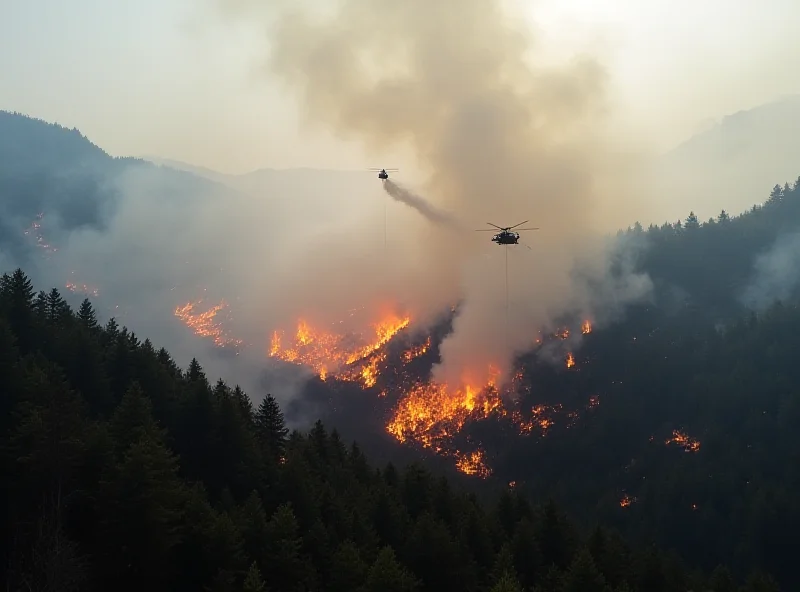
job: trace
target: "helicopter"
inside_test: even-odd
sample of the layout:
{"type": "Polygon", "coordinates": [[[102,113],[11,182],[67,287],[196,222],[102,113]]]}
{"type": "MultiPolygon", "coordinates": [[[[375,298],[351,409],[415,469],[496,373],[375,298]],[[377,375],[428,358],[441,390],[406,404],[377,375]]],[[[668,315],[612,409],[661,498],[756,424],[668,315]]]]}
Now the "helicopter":
{"type": "MultiPolygon", "coordinates": [[[[499,245],[511,245],[520,244],[518,243],[520,237],[518,231],[534,230],[539,230],[539,228],[517,228],[518,227],[528,222],[527,220],[510,227],[500,227],[491,223],[486,223],[495,228],[500,230],[500,232],[495,234],[491,239],[491,240],[499,245]],[[517,231],[511,231],[516,228],[517,231]]],[[[494,232],[494,229],[479,229],[478,231],[490,231],[494,232]]]]}
{"type": "Polygon", "coordinates": [[[378,171],[378,178],[383,180],[387,180],[389,178],[388,173],[389,172],[397,172],[400,170],[398,169],[385,169],[371,168],[367,170],[374,171],[378,171]]]}

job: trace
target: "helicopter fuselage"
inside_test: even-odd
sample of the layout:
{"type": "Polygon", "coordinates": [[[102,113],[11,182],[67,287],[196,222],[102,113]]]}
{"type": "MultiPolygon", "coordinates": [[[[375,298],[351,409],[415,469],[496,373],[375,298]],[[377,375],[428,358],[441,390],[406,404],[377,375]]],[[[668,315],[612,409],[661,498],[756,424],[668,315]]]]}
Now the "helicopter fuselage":
{"type": "Polygon", "coordinates": [[[505,231],[494,235],[491,240],[499,245],[509,245],[518,244],[519,239],[519,235],[517,232],[505,231]]]}
{"type": "Polygon", "coordinates": [[[388,174],[385,170],[381,170],[378,174],[378,178],[381,179],[388,179],[388,174]]]}

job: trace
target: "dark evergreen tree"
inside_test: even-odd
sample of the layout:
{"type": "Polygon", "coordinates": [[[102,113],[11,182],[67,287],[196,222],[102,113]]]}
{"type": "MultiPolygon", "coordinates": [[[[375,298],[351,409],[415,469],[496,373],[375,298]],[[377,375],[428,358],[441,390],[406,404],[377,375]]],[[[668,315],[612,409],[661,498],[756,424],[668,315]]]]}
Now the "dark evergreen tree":
{"type": "Polygon", "coordinates": [[[260,441],[277,462],[284,457],[287,437],[289,432],[285,424],[285,420],[283,414],[275,399],[271,394],[267,394],[259,406],[255,417],[257,433],[260,441]]]}

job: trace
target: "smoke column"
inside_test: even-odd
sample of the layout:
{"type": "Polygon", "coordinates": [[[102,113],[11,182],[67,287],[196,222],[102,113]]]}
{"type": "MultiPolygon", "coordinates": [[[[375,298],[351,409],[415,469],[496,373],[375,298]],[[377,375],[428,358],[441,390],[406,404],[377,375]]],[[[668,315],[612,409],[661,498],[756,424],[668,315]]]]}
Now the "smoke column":
{"type": "Polygon", "coordinates": [[[383,181],[383,187],[386,193],[394,199],[394,200],[409,206],[418,212],[427,219],[436,224],[449,226],[455,228],[459,227],[456,222],[449,214],[439,210],[424,199],[390,180],[387,179],[383,181]]]}
{"type": "MultiPolygon", "coordinates": [[[[606,71],[595,59],[580,56],[558,67],[543,66],[537,41],[527,27],[523,7],[499,0],[330,0],[323,8],[309,0],[277,0],[268,4],[254,0],[217,0],[226,14],[265,31],[270,52],[265,61],[266,76],[281,83],[298,99],[302,115],[310,122],[322,124],[344,139],[361,141],[365,148],[378,154],[397,145],[411,149],[429,180],[425,191],[441,200],[436,205],[478,225],[490,220],[502,226],[526,219],[541,229],[532,241],[532,255],[510,267],[514,305],[508,324],[515,330],[505,334],[504,255],[476,233],[430,233],[403,254],[419,258],[396,283],[405,298],[417,298],[433,312],[446,302],[463,301],[453,332],[441,345],[442,364],[434,369],[434,379],[451,382],[485,380],[489,363],[507,372],[514,352],[530,348],[537,330],[576,302],[592,307],[592,296],[574,284],[570,271],[577,255],[587,253],[599,271],[605,269],[603,250],[590,250],[595,243],[589,235],[612,210],[620,210],[621,164],[614,161],[613,131],[604,128],[609,102],[606,71]]],[[[351,287],[353,300],[358,301],[359,291],[351,287]]]]}

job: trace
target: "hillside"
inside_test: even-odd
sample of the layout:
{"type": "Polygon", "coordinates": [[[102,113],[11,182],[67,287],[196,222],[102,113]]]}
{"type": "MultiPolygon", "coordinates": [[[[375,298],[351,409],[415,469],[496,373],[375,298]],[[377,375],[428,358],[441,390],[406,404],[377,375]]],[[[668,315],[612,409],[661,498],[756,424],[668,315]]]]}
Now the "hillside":
{"type": "Polygon", "coordinates": [[[104,233],[122,208],[125,197],[145,190],[154,201],[168,200],[176,204],[188,198],[196,202],[229,194],[232,190],[198,176],[167,168],[158,167],[140,159],[111,157],[78,131],[15,113],[0,111],[0,249],[12,263],[35,264],[31,257],[37,246],[24,238],[23,231],[33,223],[47,224],[48,240],[64,242],[70,234],[84,229],[104,233]]]}
{"type": "Polygon", "coordinates": [[[369,443],[369,449],[393,459],[389,426],[414,401],[417,416],[438,418],[419,433],[410,420],[403,435],[409,445],[424,451],[436,447],[444,458],[453,458],[461,470],[541,496],[552,496],[587,526],[597,520],[613,523],[635,541],[653,540],[710,570],[720,562],[748,568],[756,566],[777,575],[789,590],[800,584],[785,542],[800,525],[800,508],[789,495],[796,483],[794,432],[798,402],[793,386],[799,378],[791,361],[800,327],[800,266],[796,246],[800,223],[800,185],[791,189],[776,189],[764,205],[734,218],[722,212],[718,219],[701,224],[692,215],[679,224],[643,229],[638,223],[619,238],[641,244],[636,269],[647,272],[656,287],[651,300],[628,311],[624,318],[610,326],[585,328],[575,321],[518,360],[516,377],[500,405],[491,387],[479,396],[477,406],[444,412],[431,389],[427,402],[401,394],[428,377],[446,327],[432,337],[429,350],[409,364],[407,357],[422,341],[401,340],[372,368],[377,377],[374,387],[355,386],[350,379],[312,383],[289,410],[300,417],[310,409],[341,428],[346,435],[369,443]],[[568,334],[584,332],[579,341],[567,341],[568,334]]]}
{"type": "MultiPolygon", "coordinates": [[[[579,534],[552,502],[533,506],[528,498],[506,491],[488,508],[419,467],[372,469],[358,445],[349,446],[319,421],[308,434],[287,433],[280,408],[270,395],[255,410],[245,393],[220,381],[212,387],[196,359],[182,372],[167,353],[110,321],[101,328],[88,299],[75,314],[55,289],[38,294],[21,269],[0,278],[0,362],[2,386],[0,437],[4,535],[0,541],[4,581],[9,589],[102,590],[266,590],[328,591],[403,592],[451,589],[509,591],[525,589],[545,592],[707,589],[722,592],[736,588],[727,569],[719,568],[708,578],[684,569],[679,562],[650,548],[633,549],[613,533],[598,527],[588,536],[579,534]]],[[[754,592],[777,590],[766,578],[754,575],[743,590],[754,592]]]]}
{"type": "MultiPolygon", "coordinates": [[[[771,179],[745,202],[765,203],[732,218],[723,211],[645,229],[638,223],[616,237],[623,260],[614,262],[611,275],[631,267],[654,281],[652,298],[609,324],[575,317],[520,358],[512,385],[491,385],[459,401],[428,381],[457,307],[432,328],[399,329],[379,348],[358,359],[348,375],[319,376],[319,368],[291,349],[284,365],[264,363],[271,346],[265,320],[283,287],[275,270],[302,248],[324,263],[326,254],[309,240],[317,233],[358,231],[358,246],[369,240],[368,210],[376,201],[372,175],[323,171],[262,171],[231,178],[199,170],[110,157],[77,132],[12,114],[0,114],[0,144],[12,163],[0,175],[0,271],[24,266],[38,287],[61,286],[76,309],[85,293],[93,299],[76,320],[56,293],[32,300],[21,275],[15,276],[17,295],[8,300],[5,366],[18,415],[6,422],[6,436],[56,404],[44,397],[62,369],[80,416],[70,473],[55,472],[70,488],[73,517],[63,525],[89,566],[106,562],[141,588],[185,580],[189,564],[209,565],[186,589],[216,580],[215,589],[238,589],[254,560],[267,583],[307,572],[331,587],[334,551],[350,538],[359,549],[355,580],[366,585],[383,546],[428,589],[445,586],[414,548],[449,550],[447,578],[467,589],[486,590],[498,583],[494,564],[508,561],[501,549],[509,542],[517,579],[538,591],[580,589],[554,583],[567,575],[577,546],[529,535],[546,523],[546,512],[523,501],[554,499],[586,534],[597,523],[616,526],[633,549],[654,542],[709,574],[721,563],[741,582],[755,569],[772,573],[787,590],[799,586],[788,541],[800,523],[800,507],[793,501],[796,403],[792,357],[798,327],[800,199],[795,173],[771,179]],[[156,493],[171,511],[153,501],[148,516],[168,516],[154,531],[176,535],[168,540],[142,538],[134,558],[106,555],[109,540],[134,527],[115,519],[140,501],[117,499],[126,482],[118,463],[141,472],[156,461],[126,460],[122,450],[138,437],[128,436],[111,456],[116,408],[135,404],[122,398],[135,381],[140,385],[161,428],[155,442],[179,455],[178,481],[164,460],[151,486],[166,478],[172,489],[156,493]],[[205,360],[205,371],[260,392],[269,384],[294,425],[308,427],[318,417],[339,431],[331,450],[309,436],[294,435],[285,445],[301,460],[271,466],[258,454],[258,423],[243,391],[209,387],[197,362],[181,372],[194,356],[205,360]],[[290,537],[310,562],[288,576],[264,558],[239,511],[254,488],[268,516],[290,501],[301,539],[290,537]],[[425,472],[423,492],[417,491],[416,471],[365,471],[360,454],[343,452],[339,442],[356,439],[377,463],[423,459],[427,470],[448,476],[451,489],[476,494],[467,504],[438,497],[436,479],[425,472]],[[151,545],[169,555],[176,571],[159,580],[156,558],[144,554],[151,545]],[[442,509],[450,507],[506,526],[464,524],[442,509]],[[550,543],[563,547],[559,575],[545,576],[550,543]],[[117,326],[118,321],[169,349],[157,353],[117,326]],[[114,320],[104,330],[80,328],[94,316],[114,320]],[[121,505],[97,508],[107,518],[87,516],[101,497],[121,505]],[[396,488],[387,502],[377,490],[386,484],[396,488]],[[374,476],[358,480],[356,467],[374,476]],[[508,493],[493,510],[498,490],[508,493]],[[13,333],[18,350],[7,349],[13,333]],[[300,371],[318,375],[306,382],[300,371]]],[[[641,557],[615,575],[600,566],[612,589],[689,590],[681,568],[641,557]],[[665,581],[645,585],[651,567],[665,581]]],[[[6,457],[4,467],[46,482],[55,467],[17,464],[47,460],[38,448],[35,453],[6,457]]],[[[22,504],[37,492],[22,483],[9,494],[28,516],[39,510],[22,504]]],[[[13,447],[50,441],[37,432],[14,433],[13,447]]],[[[28,539],[29,548],[14,551],[25,574],[39,549],[28,539]]],[[[104,586],[122,586],[116,574],[83,569],[104,586]]],[[[720,569],[711,591],[733,590],[720,569]]],[[[302,267],[309,291],[318,286],[312,271],[302,267]]],[[[597,568],[603,554],[589,544],[597,568]]]]}
{"type": "Polygon", "coordinates": [[[727,116],[707,130],[687,140],[664,156],[658,166],[651,188],[654,196],[677,212],[695,210],[702,220],[717,214],[722,208],[736,213],[750,206],[755,196],[763,193],[763,188],[774,184],[776,180],[795,179],[800,168],[800,95],[792,95],[782,99],[727,116]]]}

